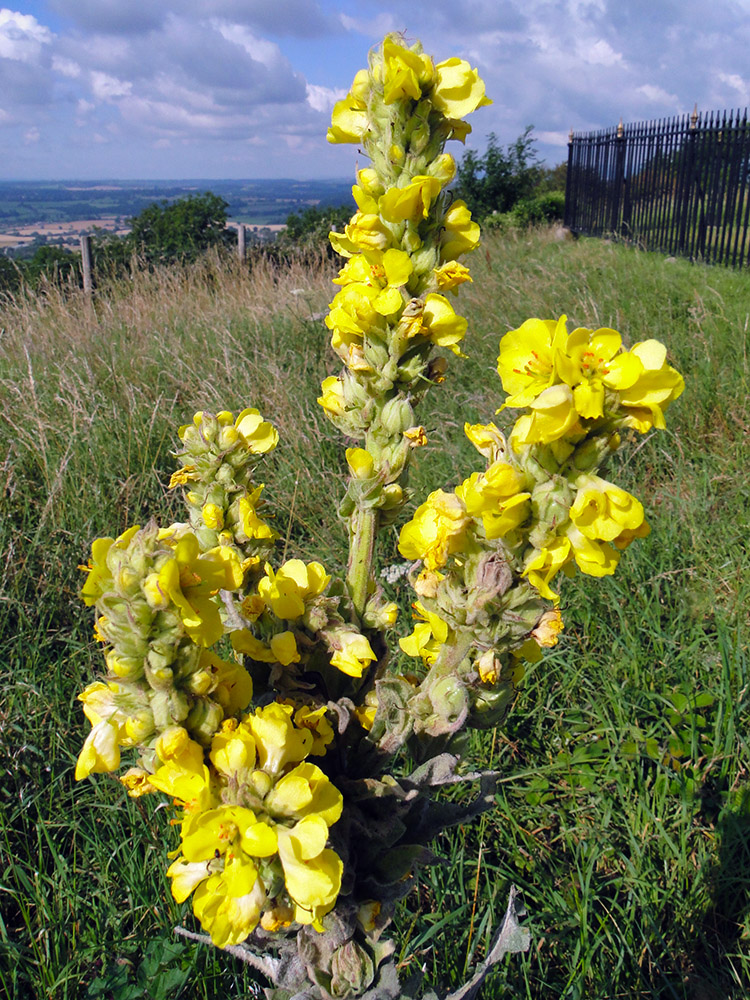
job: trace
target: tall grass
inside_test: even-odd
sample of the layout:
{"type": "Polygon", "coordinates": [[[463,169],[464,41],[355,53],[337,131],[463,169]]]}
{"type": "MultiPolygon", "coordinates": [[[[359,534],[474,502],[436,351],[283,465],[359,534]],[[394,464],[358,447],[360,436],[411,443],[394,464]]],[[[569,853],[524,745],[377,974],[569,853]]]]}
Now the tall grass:
{"type": "MultiPolygon", "coordinates": [[[[566,310],[573,324],[615,326],[629,342],[653,336],[666,342],[689,387],[669,413],[669,432],[634,441],[613,477],[638,494],[647,507],[653,535],[628,550],[614,579],[565,583],[565,639],[529,674],[508,722],[496,732],[473,737],[473,755],[503,771],[495,810],[471,828],[459,828],[436,845],[448,863],[425,874],[398,918],[401,963],[445,986],[457,983],[486,946],[512,882],[522,887],[533,948],[494,973],[484,995],[538,998],[744,998],[750,982],[750,789],[747,538],[750,528],[748,481],[750,285],[746,274],[694,266],[595,241],[560,243],[544,232],[490,238],[471,263],[474,279],[460,302],[470,321],[469,360],[456,362],[421,414],[431,443],[417,458],[411,480],[416,496],[461,478],[478,463],[462,432],[464,420],[490,420],[500,401],[494,366],[499,336],[531,315],[550,317],[566,310]]],[[[345,472],[341,443],[315,403],[321,378],[337,369],[319,315],[332,295],[330,264],[282,271],[207,260],[189,269],[138,274],[130,283],[101,288],[94,301],[55,289],[0,305],[1,520],[0,539],[0,991],[10,997],[89,998],[256,996],[254,976],[225,954],[173,937],[174,924],[193,919],[172,901],[164,874],[172,838],[166,814],[126,795],[112,778],[73,782],[73,764],[87,729],[75,696],[99,667],[99,654],[77,592],[92,538],[150,518],[181,517],[178,502],[165,491],[176,427],[199,409],[257,407],[278,425],[283,444],[265,465],[267,498],[288,553],[341,568],[346,554],[334,504],[345,472]]],[[[380,544],[383,563],[399,562],[393,530],[380,544]]]]}

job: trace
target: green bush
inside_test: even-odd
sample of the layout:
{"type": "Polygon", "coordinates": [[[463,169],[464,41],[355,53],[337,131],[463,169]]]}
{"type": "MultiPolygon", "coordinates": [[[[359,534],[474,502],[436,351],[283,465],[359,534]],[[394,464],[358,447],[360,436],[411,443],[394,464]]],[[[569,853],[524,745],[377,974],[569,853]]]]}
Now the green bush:
{"type": "Polygon", "coordinates": [[[558,191],[551,191],[532,198],[521,199],[510,211],[517,225],[524,227],[534,224],[540,224],[560,220],[564,217],[565,201],[565,193],[558,191]]]}

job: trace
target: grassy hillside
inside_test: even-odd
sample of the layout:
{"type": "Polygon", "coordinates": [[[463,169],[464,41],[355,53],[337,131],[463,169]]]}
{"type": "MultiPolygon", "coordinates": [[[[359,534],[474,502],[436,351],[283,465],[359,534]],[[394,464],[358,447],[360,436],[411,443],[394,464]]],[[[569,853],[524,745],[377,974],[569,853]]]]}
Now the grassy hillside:
{"type": "MultiPolygon", "coordinates": [[[[742,1000],[750,977],[750,689],[747,545],[750,523],[747,470],[750,463],[749,275],[676,262],[598,241],[559,242],[544,233],[489,238],[471,261],[474,280],[459,300],[470,325],[465,361],[455,363],[420,415],[431,440],[414,467],[416,497],[465,476],[478,463],[462,432],[463,422],[490,419],[502,397],[494,367],[499,336],[529,317],[567,314],[576,325],[616,327],[628,343],[654,336],[664,341],[689,387],[668,414],[669,432],[634,441],[610,475],[644,500],[653,534],[630,548],[612,580],[574,579],[563,586],[564,640],[530,673],[506,726],[474,738],[473,753],[504,772],[495,811],[436,845],[449,864],[426,874],[399,917],[399,941],[404,968],[426,965],[430,981],[453,986],[484,949],[513,882],[521,888],[534,941],[528,956],[512,956],[491,978],[485,996],[586,998],[641,997],[742,1000]]],[[[94,304],[56,290],[0,306],[0,554],[0,994],[22,998],[242,997],[258,995],[253,975],[228,956],[173,936],[175,923],[194,927],[192,915],[171,900],[164,872],[172,838],[166,814],[127,796],[110,777],[74,783],[74,762],[88,728],[75,696],[100,667],[89,614],[76,597],[91,539],[155,517],[180,518],[178,502],[166,492],[176,427],[199,409],[257,407],[279,427],[282,444],[264,467],[269,504],[290,555],[341,567],[346,555],[332,497],[340,493],[345,467],[340,441],[315,402],[321,378],[337,370],[319,314],[332,296],[330,265],[281,273],[207,261],[191,269],[136,275],[130,285],[101,290],[94,304]]],[[[398,562],[394,532],[382,542],[382,564],[398,562]]]]}

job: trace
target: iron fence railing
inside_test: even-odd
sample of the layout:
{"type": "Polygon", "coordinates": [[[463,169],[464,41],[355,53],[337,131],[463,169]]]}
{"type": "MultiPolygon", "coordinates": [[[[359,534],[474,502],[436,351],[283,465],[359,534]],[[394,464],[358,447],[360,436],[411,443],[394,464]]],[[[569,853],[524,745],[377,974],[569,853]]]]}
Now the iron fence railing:
{"type": "Polygon", "coordinates": [[[750,264],[750,127],[746,110],[701,114],[623,125],[591,133],[570,133],[566,194],[565,223],[574,233],[593,235],[616,235],[649,249],[737,267],[750,264]]]}

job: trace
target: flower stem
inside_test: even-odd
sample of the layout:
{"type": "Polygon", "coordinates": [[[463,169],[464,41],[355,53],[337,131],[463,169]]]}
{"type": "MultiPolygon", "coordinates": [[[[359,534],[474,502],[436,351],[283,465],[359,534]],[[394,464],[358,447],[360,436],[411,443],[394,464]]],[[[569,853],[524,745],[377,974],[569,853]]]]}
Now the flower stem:
{"type": "Polygon", "coordinates": [[[349,557],[346,581],[356,615],[361,618],[367,601],[369,586],[371,580],[375,538],[378,525],[378,511],[373,508],[357,508],[351,516],[349,538],[349,557]]]}

